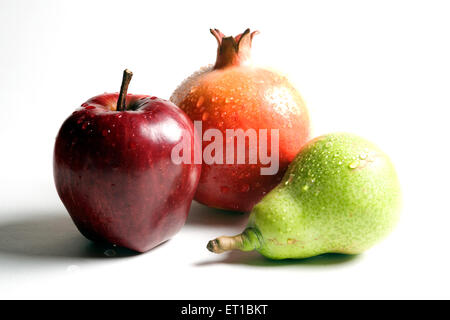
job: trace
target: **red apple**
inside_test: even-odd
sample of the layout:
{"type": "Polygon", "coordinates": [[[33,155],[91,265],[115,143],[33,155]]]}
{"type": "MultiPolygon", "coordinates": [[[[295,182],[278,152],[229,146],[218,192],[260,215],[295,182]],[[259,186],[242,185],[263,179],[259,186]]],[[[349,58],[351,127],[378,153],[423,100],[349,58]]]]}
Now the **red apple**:
{"type": "Polygon", "coordinates": [[[126,93],[132,73],[125,69],[121,93],[106,93],[89,99],[64,122],[57,136],[54,151],[54,178],[58,193],[74,222],[82,234],[93,241],[104,241],[140,252],[144,252],[169,239],[184,225],[200,177],[201,165],[184,163],[176,164],[171,160],[171,149],[182,140],[183,136],[191,141],[191,150],[194,150],[194,126],[185,113],[169,101],[145,95],[131,95],[126,93]]]}

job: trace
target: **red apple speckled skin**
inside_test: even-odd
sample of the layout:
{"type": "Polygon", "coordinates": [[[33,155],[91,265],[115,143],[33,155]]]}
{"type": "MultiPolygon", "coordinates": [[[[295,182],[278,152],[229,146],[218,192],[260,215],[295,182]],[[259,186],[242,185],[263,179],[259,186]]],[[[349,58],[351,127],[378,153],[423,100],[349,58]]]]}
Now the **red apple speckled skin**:
{"type": "Polygon", "coordinates": [[[185,114],[171,102],[153,97],[138,95],[127,95],[126,102],[127,111],[115,111],[119,94],[103,94],[88,100],[64,122],[57,136],[54,151],[54,178],[58,193],[74,222],[82,234],[93,241],[104,241],[140,252],[144,252],[171,238],[185,223],[200,176],[201,164],[174,164],[171,159],[172,148],[181,141],[182,134],[191,138],[193,151],[194,133],[193,124],[185,114]]]}

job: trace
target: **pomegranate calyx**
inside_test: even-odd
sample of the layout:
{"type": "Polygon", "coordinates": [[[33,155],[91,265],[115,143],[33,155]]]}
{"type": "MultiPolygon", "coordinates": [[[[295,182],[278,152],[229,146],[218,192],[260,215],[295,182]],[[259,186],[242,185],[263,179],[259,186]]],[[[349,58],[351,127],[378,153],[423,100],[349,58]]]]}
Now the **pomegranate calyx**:
{"type": "Polygon", "coordinates": [[[247,29],[242,33],[234,37],[227,37],[221,32],[217,29],[209,29],[216,39],[218,43],[217,57],[214,69],[220,69],[232,66],[239,66],[247,63],[251,58],[251,50],[252,40],[255,35],[259,33],[258,31],[250,32],[250,29],[247,29]]]}

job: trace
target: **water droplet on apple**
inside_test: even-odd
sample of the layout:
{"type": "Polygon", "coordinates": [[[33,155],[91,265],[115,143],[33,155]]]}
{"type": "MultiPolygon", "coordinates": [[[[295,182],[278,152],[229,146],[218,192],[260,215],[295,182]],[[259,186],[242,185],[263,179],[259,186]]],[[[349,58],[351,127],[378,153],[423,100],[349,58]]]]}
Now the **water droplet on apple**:
{"type": "Polygon", "coordinates": [[[220,189],[222,193],[228,193],[230,190],[230,188],[226,186],[221,186],[220,189]]]}
{"type": "Polygon", "coordinates": [[[250,189],[250,185],[248,184],[244,184],[240,187],[240,191],[243,192],[248,192],[250,189]]]}
{"type": "Polygon", "coordinates": [[[110,132],[110,129],[106,129],[102,130],[102,136],[106,137],[110,132]]]}

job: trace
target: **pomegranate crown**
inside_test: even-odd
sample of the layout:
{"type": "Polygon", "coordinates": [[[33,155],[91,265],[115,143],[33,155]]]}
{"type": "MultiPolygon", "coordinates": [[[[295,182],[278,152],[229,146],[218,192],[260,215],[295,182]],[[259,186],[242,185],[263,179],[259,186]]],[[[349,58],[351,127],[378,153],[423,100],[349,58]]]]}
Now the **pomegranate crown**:
{"type": "Polygon", "coordinates": [[[250,32],[250,29],[247,29],[242,33],[234,37],[227,37],[221,32],[217,29],[210,29],[210,31],[214,36],[218,43],[217,57],[214,69],[219,69],[228,67],[233,66],[237,66],[242,65],[249,61],[251,57],[251,46],[253,37],[257,34],[259,34],[259,31],[250,32]]]}

